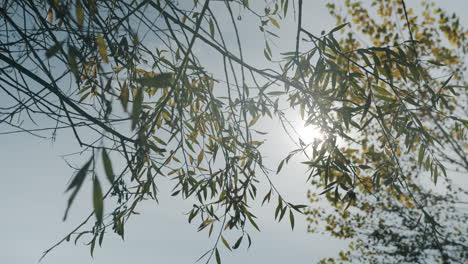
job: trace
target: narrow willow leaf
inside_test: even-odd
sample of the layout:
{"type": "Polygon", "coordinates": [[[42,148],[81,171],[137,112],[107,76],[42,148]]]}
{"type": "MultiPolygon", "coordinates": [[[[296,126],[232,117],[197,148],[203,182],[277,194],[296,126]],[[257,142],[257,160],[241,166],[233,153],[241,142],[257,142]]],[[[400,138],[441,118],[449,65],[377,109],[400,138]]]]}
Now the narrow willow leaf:
{"type": "Polygon", "coordinates": [[[250,215],[247,215],[247,217],[251,224],[259,231],[260,231],[259,227],[258,226],[255,221],[254,221],[250,215]]]}
{"type": "Polygon", "coordinates": [[[95,235],[91,242],[90,249],[90,253],[93,258],[93,256],[94,251],[96,242],[96,237],[95,235]]]}
{"type": "MultiPolygon", "coordinates": [[[[54,17],[53,13],[52,8],[49,8],[48,13],[48,21],[51,25],[53,23],[53,19],[54,17]]],[[[7,2],[6,0],[5,2],[7,2]]]]}
{"type": "Polygon", "coordinates": [[[255,125],[255,123],[259,120],[260,116],[257,116],[255,117],[249,122],[248,127],[253,127],[251,126],[255,125]]]}
{"type": "Polygon", "coordinates": [[[276,174],[280,174],[279,173],[281,170],[284,164],[284,160],[283,160],[279,163],[276,174]]]}
{"type": "Polygon", "coordinates": [[[213,20],[211,19],[209,20],[209,24],[210,34],[211,38],[214,38],[215,31],[214,26],[213,20]]]}
{"type": "Polygon", "coordinates": [[[101,186],[99,181],[96,176],[94,179],[93,188],[93,201],[94,211],[96,218],[99,223],[102,223],[103,217],[103,195],[101,186]]]}
{"type": "Polygon", "coordinates": [[[129,99],[129,90],[126,82],[124,82],[121,88],[121,93],[119,97],[119,98],[121,102],[125,112],[127,112],[127,108],[129,99]]]}
{"type": "Polygon", "coordinates": [[[340,25],[336,27],[329,32],[329,34],[331,34],[343,28],[349,24],[350,23],[346,23],[341,25],[340,25]]]}
{"type": "Polygon", "coordinates": [[[102,153],[103,165],[105,170],[106,176],[110,183],[113,184],[114,182],[114,175],[111,161],[105,149],[103,149],[102,153]]]}
{"type": "Polygon", "coordinates": [[[273,25],[279,29],[280,27],[279,22],[278,24],[277,20],[272,17],[269,17],[269,19],[273,25]]]}
{"type": "Polygon", "coordinates": [[[203,150],[198,154],[197,159],[198,166],[200,163],[201,163],[204,157],[204,151],[203,150]]]}
{"type": "Polygon", "coordinates": [[[419,149],[418,159],[418,163],[420,167],[422,164],[422,162],[424,158],[424,147],[422,144],[419,149]]]}
{"type": "Polygon", "coordinates": [[[107,47],[106,46],[104,39],[101,35],[99,35],[96,37],[99,53],[100,54],[102,58],[104,63],[108,63],[107,47]]]}
{"type": "Polygon", "coordinates": [[[288,7],[289,0],[288,0],[284,2],[284,7],[283,8],[284,12],[283,16],[286,16],[287,15],[288,7]]]}
{"type": "Polygon", "coordinates": [[[68,63],[71,71],[77,80],[80,80],[78,68],[78,64],[77,60],[78,52],[72,45],[69,49],[68,58],[68,63]]]}
{"type": "Polygon", "coordinates": [[[84,22],[84,13],[82,5],[80,0],[77,0],[76,5],[76,12],[77,22],[80,27],[82,27],[84,22]]]}
{"type": "Polygon", "coordinates": [[[216,247],[215,254],[217,264],[221,264],[221,258],[218,250],[216,247]]]}
{"type": "Polygon", "coordinates": [[[292,211],[290,209],[289,213],[291,228],[294,229],[295,221],[294,216],[292,211]]]}
{"type": "Polygon", "coordinates": [[[86,176],[90,165],[92,161],[92,159],[90,159],[90,160],[86,162],[84,166],[79,170],[71,182],[69,186],[66,191],[68,191],[73,188],[80,188],[86,176]]]}
{"type": "Polygon", "coordinates": [[[136,90],[136,94],[134,98],[132,110],[132,125],[131,123],[132,130],[135,129],[136,125],[137,124],[141,113],[143,100],[143,92],[144,94],[143,88],[141,88],[136,90]]]}
{"type": "Polygon", "coordinates": [[[62,48],[63,42],[58,42],[56,43],[48,49],[47,50],[45,54],[47,58],[49,58],[53,56],[62,48]]]}
{"type": "Polygon", "coordinates": [[[232,251],[232,250],[229,244],[226,239],[222,236],[221,235],[221,239],[223,243],[226,247],[227,248],[232,251]]]}
{"type": "Polygon", "coordinates": [[[452,78],[454,74],[453,74],[451,75],[450,75],[448,79],[445,81],[444,82],[441,87],[440,90],[444,89],[450,81],[452,78]]]}
{"type": "Polygon", "coordinates": [[[153,88],[165,88],[170,86],[171,85],[171,81],[174,74],[172,73],[160,73],[153,77],[144,77],[136,79],[136,83],[137,82],[143,86],[145,86],[153,88]]]}
{"type": "Polygon", "coordinates": [[[80,169],[71,182],[69,186],[66,191],[68,191],[74,188],[74,190],[68,200],[67,205],[63,219],[64,220],[66,220],[68,213],[69,210],[74,200],[84,181],[91,163],[93,159],[92,158],[87,162],[86,162],[84,166],[80,169]]]}
{"type": "Polygon", "coordinates": [[[243,237],[242,235],[236,242],[232,248],[235,249],[237,249],[240,245],[242,241],[243,237]]]}

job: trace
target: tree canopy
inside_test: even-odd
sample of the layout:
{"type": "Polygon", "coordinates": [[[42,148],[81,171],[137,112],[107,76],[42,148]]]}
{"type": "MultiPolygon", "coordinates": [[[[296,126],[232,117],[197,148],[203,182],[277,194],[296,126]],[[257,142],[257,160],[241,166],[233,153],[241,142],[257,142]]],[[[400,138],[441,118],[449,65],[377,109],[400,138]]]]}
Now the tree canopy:
{"type": "Polygon", "coordinates": [[[170,177],[174,183],[171,196],[194,200],[193,208],[187,213],[189,222],[196,222],[199,230],[205,230],[217,243],[200,258],[221,263],[220,246],[233,250],[252,241],[247,227],[259,228],[251,203],[276,201],[275,219],[288,219],[293,229],[296,214],[306,212],[312,232],[322,227],[336,237],[355,239],[350,251],[339,253],[342,261],[358,258],[379,263],[380,257],[424,262],[429,255],[442,262],[466,260],[466,214],[455,208],[467,190],[455,188],[449,176],[453,170],[468,172],[466,152],[467,106],[465,72],[466,32],[457,18],[424,1],[422,14],[416,14],[401,1],[373,0],[369,9],[357,1],[344,1],[345,15],[335,4],[327,4],[338,24],[316,36],[304,26],[303,0],[274,0],[260,3],[246,0],[168,1],[17,0],[4,2],[0,12],[0,85],[2,93],[9,98],[9,105],[0,109],[1,124],[11,127],[7,133],[26,133],[40,137],[51,132],[52,138],[62,129],[71,130],[84,158],[66,189],[69,197],[64,220],[81,189],[91,185],[94,210],[83,222],[49,249],[46,254],[65,241],[87,239],[91,252],[104,241],[104,234],[111,231],[124,238],[125,224],[143,200],[158,200],[158,184],[161,177],[170,177]],[[274,169],[265,165],[262,148],[264,131],[255,124],[264,117],[280,120],[286,133],[293,136],[284,109],[294,109],[307,124],[321,130],[322,137],[309,143],[298,140],[297,145],[274,169]],[[292,157],[302,154],[311,174],[303,176],[312,184],[311,199],[317,201],[317,189],[330,207],[299,205],[288,202],[287,195],[278,192],[270,177],[284,169],[292,157]],[[244,55],[248,47],[240,36],[238,21],[247,17],[258,20],[257,37],[265,39],[264,57],[269,67],[260,67],[244,55]],[[277,55],[272,48],[283,20],[295,16],[295,46],[277,55]],[[445,190],[438,193],[426,187],[427,178],[445,190]],[[238,239],[227,242],[223,232],[236,232],[238,239]],[[258,193],[260,184],[270,186],[266,193],[258,193]],[[214,61],[220,66],[214,70],[207,65],[214,61]],[[450,222],[451,226],[441,225],[441,221],[450,222]]]}

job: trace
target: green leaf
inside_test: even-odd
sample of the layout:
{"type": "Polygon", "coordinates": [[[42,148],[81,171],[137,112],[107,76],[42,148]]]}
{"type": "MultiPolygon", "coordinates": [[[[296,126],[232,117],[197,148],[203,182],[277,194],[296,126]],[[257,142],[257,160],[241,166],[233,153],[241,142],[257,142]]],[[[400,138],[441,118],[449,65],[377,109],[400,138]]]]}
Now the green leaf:
{"type": "Polygon", "coordinates": [[[215,254],[217,264],[221,264],[221,258],[218,250],[216,247],[215,254]]]}
{"type": "Polygon", "coordinates": [[[127,112],[127,108],[129,100],[129,90],[126,82],[124,82],[121,88],[121,93],[119,97],[119,98],[121,102],[125,112],[127,112]]]}
{"type": "Polygon", "coordinates": [[[290,209],[289,214],[290,221],[291,227],[293,230],[294,228],[295,221],[293,213],[290,209]]]}
{"type": "Polygon", "coordinates": [[[232,248],[235,249],[237,249],[240,245],[242,241],[243,237],[242,235],[236,242],[232,248]]]}
{"type": "Polygon", "coordinates": [[[68,58],[68,63],[71,71],[77,80],[81,80],[80,79],[78,68],[77,57],[79,53],[78,52],[72,45],[69,49],[68,58]]]}
{"type": "Polygon", "coordinates": [[[392,96],[393,94],[391,93],[386,89],[382,87],[375,85],[372,86],[373,90],[374,90],[378,93],[384,96],[392,96]]]}
{"type": "Polygon", "coordinates": [[[331,34],[343,28],[349,24],[350,23],[344,23],[346,24],[342,24],[336,27],[329,32],[329,34],[331,34]]]}
{"type": "Polygon", "coordinates": [[[279,173],[281,170],[284,164],[284,160],[283,160],[279,163],[276,174],[280,174],[279,173]]]}
{"type": "Polygon", "coordinates": [[[63,220],[66,220],[68,213],[69,210],[74,200],[84,181],[91,163],[93,159],[92,158],[87,162],[86,162],[84,166],[79,170],[71,182],[69,186],[66,191],[68,191],[74,188],[73,192],[68,200],[67,207],[64,215],[63,220]]]}
{"type": "Polygon", "coordinates": [[[165,88],[170,86],[173,75],[173,73],[161,73],[153,77],[144,77],[136,79],[136,83],[137,82],[143,86],[145,86],[153,88],[165,88]]]}
{"type": "Polygon", "coordinates": [[[257,224],[256,223],[248,213],[247,216],[247,217],[251,224],[259,231],[260,231],[260,230],[257,224]]]}
{"type": "Polygon", "coordinates": [[[99,181],[97,177],[94,178],[93,189],[93,201],[94,211],[96,218],[99,223],[102,223],[103,217],[103,195],[101,186],[99,181]]]}
{"type": "Polygon", "coordinates": [[[105,149],[103,149],[102,154],[103,164],[107,178],[112,185],[114,182],[114,175],[111,161],[105,149]]]}
{"type": "Polygon", "coordinates": [[[209,26],[211,38],[214,38],[215,31],[214,26],[213,20],[211,18],[209,21],[209,26]]]}
{"type": "Polygon", "coordinates": [[[45,54],[47,58],[49,58],[53,56],[62,48],[63,42],[58,42],[56,43],[48,49],[47,50],[45,54]]]}
{"type": "Polygon", "coordinates": [[[143,88],[141,88],[136,90],[136,96],[134,99],[132,110],[132,125],[131,123],[132,130],[135,129],[136,125],[138,122],[141,112],[142,108],[143,96],[143,88]]]}
{"type": "Polygon", "coordinates": [[[452,74],[442,85],[440,89],[441,91],[444,87],[445,88],[452,78],[454,74],[452,74]]]}
{"type": "Polygon", "coordinates": [[[422,162],[424,158],[424,145],[421,145],[419,149],[418,159],[418,163],[420,167],[422,164],[422,162]]]}
{"type": "Polygon", "coordinates": [[[85,164],[77,173],[70,184],[66,191],[68,191],[73,188],[80,188],[86,176],[90,165],[92,161],[92,159],[89,160],[89,161],[85,163],[85,164]]]}

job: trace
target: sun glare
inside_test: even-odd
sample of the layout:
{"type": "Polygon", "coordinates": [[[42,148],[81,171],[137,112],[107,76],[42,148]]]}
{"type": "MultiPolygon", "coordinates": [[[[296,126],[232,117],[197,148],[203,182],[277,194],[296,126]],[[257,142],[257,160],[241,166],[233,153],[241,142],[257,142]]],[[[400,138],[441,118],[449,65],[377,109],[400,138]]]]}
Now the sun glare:
{"type": "Polygon", "coordinates": [[[321,140],[324,138],[323,134],[317,126],[311,125],[310,124],[306,126],[304,121],[302,120],[298,120],[296,128],[296,130],[300,139],[305,143],[308,144],[313,142],[316,140],[321,140]]]}

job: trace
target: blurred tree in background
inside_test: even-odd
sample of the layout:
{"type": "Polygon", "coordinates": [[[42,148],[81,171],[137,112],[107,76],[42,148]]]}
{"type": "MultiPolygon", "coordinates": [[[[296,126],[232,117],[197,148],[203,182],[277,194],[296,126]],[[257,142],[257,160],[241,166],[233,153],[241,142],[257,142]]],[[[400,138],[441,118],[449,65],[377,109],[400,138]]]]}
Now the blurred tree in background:
{"type": "MultiPolygon", "coordinates": [[[[373,16],[357,2],[345,2],[353,20],[340,15],[333,4],[329,6],[339,25],[317,36],[303,27],[303,0],[274,0],[260,3],[246,0],[216,1],[168,1],[17,0],[3,2],[0,12],[0,87],[9,104],[0,109],[0,124],[11,128],[4,133],[28,133],[42,138],[48,132],[54,138],[60,130],[66,129],[72,132],[85,160],[73,176],[67,189],[70,194],[64,220],[82,186],[92,188],[94,210],[83,222],[49,249],[46,254],[65,241],[87,239],[92,255],[96,244],[101,245],[107,232],[112,231],[124,238],[125,224],[143,200],[158,200],[158,183],[162,177],[170,177],[175,184],[171,195],[195,201],[187,220],[198,222],[199,230],[207,230],[209,237],[214,233],[215,245],[201,257],[220,262],[219,244],[231,250],[252,242],[246,226],[258,229],[251,206],[253,201],[268,202],[277,198],[275,218],[281,220],[286,217],[294,228],[295,213],[302,212],[306,206],[290,204],[270,181],[271,169],[264,165],[262,149],[264,132],[254,125],[264,116],[280,119],[287,135],[292,133],[285,112],[286,108],[297,110],[306,123],[319,129],[324,136],[307,145],[300,139],[297,147],[275,169],[278,174],[296,154],[304,153],[310,170],[309,181],[321,189],[336,211],[306,210],[314,229],[322,219],[335,236],[349,238],[360,232],[375,234],[377,243],[399,247],[395,257],[406,257],[415,245],[399,238],[393,222],[364,226],[359,223],[374,223],[380,209],[404,220],[415,219],[413,232],[425,235],[418,257],[433,249],[447,262],[447,251],[458,252],[465,244],[446,244],[442,238],[452,233],[456,242],[456,230],[440,226],[441,217],[450,217],[452,223],[463,223],[463,216],[445,215],[457,200],[459,191],[449,187],[448,175],[454,167],[467,170],[466,152],[466,87],[463,79],[466,36],[457,19],[427,5],[425,14],[419,19],[400,1],[374,1],[379,18],[373,16]],[[243,56],[248,46],[240,36],[239,20],[247,18],[258,20],[258,36],[265,39],[264,57],[269,67],[258,67],[243,56]],[[295,46],[278,56],[271,49],[281,25],[292,13],[295,18],[295,46]],[[418,179],[429,179],[454,193],[436,195],[425,190],[418,179]],[[356,29],[369,38],[369,44],[356,39],[356,34],[339,34],[356,29]],[[227,241],[222,233],[231,230],[240,234],[236,241],[227,241]],[[261,183],[271,188],[264,195],[257,192],[261,183]],[[361,222],[356,219],[359,210],[366,213],[361,222]],[[437,208],[429,206],[435,201],[445,203],[437,208]],[[211,71],[213,63],[223,66],[211,71]]],[[[383,254],[359,239],[352,254],[383,254]]],[[[353,258],[349,253],[342,253],[342,259],[353,258]]]]}
{"type": "MultiPolygon", "coordinates": [[[[342,251],[336,259],[324,259],[322,263],[466,263],[468,248],[468,189],[453,182],[462,182],[468,171],[466,128],[466,119],[459,124],[460,117],[467,117],[466,81],[462,78],[466,68],[467,31],[461,26],[459,16],[448,14],[430,2],[422,2],[420,13],[407,8],[403,1],[372,1],[366,4],[356,1],[346,1],[344,5],[328,3],[330,14],[336,18],[338,24],[351,22],[352,30],[342,34],[338,41],[345,53],[358,50],[351,57],[355,60],[364,60],[378,69],[370,75],[375,79],[381,72],[391,83],[384,84],[369,95],[373,119],[366,128],[340,147],[345,159],[361,164],[351,190],[340,200],[331,192],[326,193],[326,199],[333,205],[334,211],[324,204],[314,189],[309,194],[314,206],[307,212],[310,232],[325,232],[335,237],[350,239],[349,250],[342,251]],[[416,64],[405,69],[399,56],[416,64]],[[372,53],[360,51],[365,46],[379,47],[372,53]],[[398,44],[406,39],[408,35],[413,41],[403,48],[398,44]]],[[[317,187],[332,188],[342,183],[343,172],[336,169],[331,177],[334,181],[328,184],[319,180],[312,181],[317,187]]],[[[358,86],[374,85],[363,79],[358,86]]],[[[347,65],[347,61],[341,60],[337,65],[347,65]]]]}

